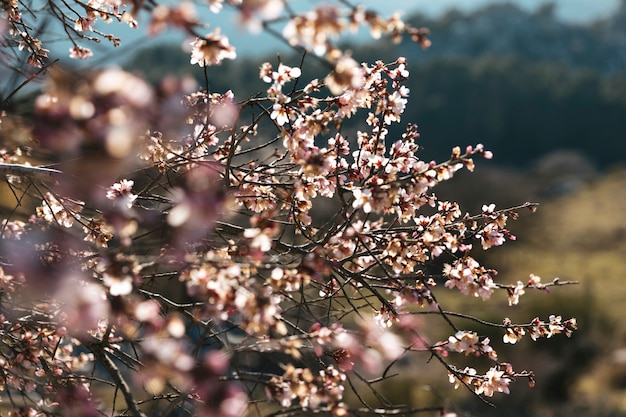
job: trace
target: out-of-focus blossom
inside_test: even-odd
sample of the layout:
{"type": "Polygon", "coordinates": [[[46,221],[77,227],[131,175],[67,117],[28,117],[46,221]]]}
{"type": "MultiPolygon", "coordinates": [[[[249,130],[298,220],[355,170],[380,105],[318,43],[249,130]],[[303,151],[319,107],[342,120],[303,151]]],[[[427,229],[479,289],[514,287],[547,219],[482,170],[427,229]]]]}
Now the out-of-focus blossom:
{"type": "Polygon", "coordinates": [[[76,21],[74,27],[75,30],[82,32],[82,31],[91,30],[96,20],[95,14],[92,12],[86,17],[79,17],[76,21]]]}
{"type": "Polygon", "coordinates": [[[372,210],[372,193],[371,189],[367,188],[359,189],[361,188],[354,188],[352,191],[354,198],[352,206],[355,208],[362,208],[365,213],[370,213],[372,210]]]}
{"type": "Polygon", "coordinates": [[[249,239],[251,239],[250,246],[263,252],[268,252],[272,247],[272,238],[267,230],[263,230],[259,228],[249,228],[244,231],[243,236],[249,239]]]}
{"type": "Polygon", "coordinates": [[[334,70],[325,78],[325,84],[330,90],[332,94],[338,95],[344,93],[347,89],[357,90],[361,88],[365,81],[363,69],[353,58],[347,55],[345,55],[338,59],[334,66],[334,70]]]}
{"type": "Polygon", "coordinates": [[[11,221],[5,218],[0,224],[0,228],[1,232],[0,238],[9,239],[14,239],[19,240],[25,232],[25,228],[26,224],[22,221],[16,220],[11,221]]]}
{"type": "Polygon", "coordinates": [[[222,10],[223,6],[224,0],[209,0],[209,6],[210,10],[214,13],[218,13],[222,10]]]}
{"type": "Polygon", "coordinates": [[[284,9],[284,4],[283,0],[242,0],[239,9],[239,15],[241,23],[250,31],[253,33],[257,33],[261,31],[263,27],[262,25],[264,21],[270,21],[279,17],[284,9]]]}
{"type": "Polygon", "coordinates": [[[191,168],[186,174],[183,183],[180,187],[173,190],[175,204],[167,214],[167,221],[170,226],[180,228],[179,235],[180,239],[195,239],[205,235],[207,231],[211,229],[225,205],[226,201],[226,196],[223,184],[209,163],[191,168]]]}
{"type": "Polygon", "coordinates": [[[71,48],[70,47],[69,53],[70,51],[69,57],[73,59],[87,59],[93,56],[93,53],[91,49],[83,47],[77,45],[71,48]]]}
{"type": "Polygon", "coordinates": [[[299,15],[289,21],[283,30],[283,37],[292,45],[299,45],[311,50],[318,55],[322,55],[328,51],[330,38],[336,38],[339,34],[346,26],[346,20],[341,16],[338,8],[333,6],[323,6],[315,9],[303,15],[299,15]]]}
{"type": "Polygon", "coordinates": [[[85,282],[81,279],[74,279],[71,277],[66,279],[62,286],[59,288],[58,295],[63,304],[63,323],[69,330],[72,334],[83,335],[89,331],[94,330],[98,327],[100,320],[108,318],[110,311],[110,307],[105,290],[99,284],[85,282]]]}
{"type": "Polygon", "coordinates": [[[168,26],[172,26],[184,29],[190,29],[199,24],[198,18],[194,3],[190,1],[183,1],[174,7],[170,7],[163,4],[160,4],[153,8],[151,16],[151,20],[149,26],[149,31],[150,35],[156,35],[164,31],[168,26]]]}
{"type": "Polygon", "coordinates": [[[108,246],[108,242],[112,239],[113,235],[112,227],[107,223],[103,217],[95,217],[90,219],[84,224],[83,229],[85,236],[84,240],[90,242],[95,243],[97,247],[104,248],[108,246]]]}
{"type": "Polygon", "coordinates": [[[191,44],[192,47],[190,63],[199,65],[201,67],[220,64],[225,59],[235,59],[237,55],[234,47],[230,45],[228,38],[225,36],[220,34],[218,30],[216,30],[202,38],[196,38],[191,44]]]}

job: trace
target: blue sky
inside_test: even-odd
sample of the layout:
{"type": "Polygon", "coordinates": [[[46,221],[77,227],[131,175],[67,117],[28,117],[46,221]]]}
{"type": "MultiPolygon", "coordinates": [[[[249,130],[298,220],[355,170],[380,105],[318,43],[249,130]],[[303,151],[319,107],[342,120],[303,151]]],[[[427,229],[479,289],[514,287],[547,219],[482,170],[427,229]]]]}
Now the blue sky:
{"type": "MultiPolygon", "coordinates": [[[[418,11],[432,17],[439,16],[452,8],[468,12],[489,4],[500,3],[513,3],[528,11],[533,11],[548,1],[544,0],[383,0],[353,0],[363,4],[367,7],[378,11],[385,16],[397,11],[410,14],[418,11]]],[[[236,13],[226,8],[220,15],[214,15],[208,12],[202,16],[210,24],[207,33],[217,27],[221,27],[222,32],[229,36],[231,42],[237,49],[239,56],[255,54],[267,54],[281,49],[280,43],[268,35],[252,35],[238,26],[236,13]]],[[[585,23],[608,16],[617,9],[621,0],[554,0],[557,15],[563,19],[572,22],[585,23]]],[[[115,27],[105,26],[101,29],[106,32],[113,32],[122,37],[123,45],[116,53],[123,52],[129,54],[138,47],[163,41],[176,42],[182,45],[185,41],[184,37],[175,32],[170,32],[155,39],[147,40],[142,36],[141,21],[139,30],[131,30],[121,25],[115,27]]],[[[316,0],[296,0],[291,3],[302,9],[308,8],[324,2],[316,0]]],[[[109,62],[111,55],[105,58],[100,51],[96,53],[109,62]]]]}

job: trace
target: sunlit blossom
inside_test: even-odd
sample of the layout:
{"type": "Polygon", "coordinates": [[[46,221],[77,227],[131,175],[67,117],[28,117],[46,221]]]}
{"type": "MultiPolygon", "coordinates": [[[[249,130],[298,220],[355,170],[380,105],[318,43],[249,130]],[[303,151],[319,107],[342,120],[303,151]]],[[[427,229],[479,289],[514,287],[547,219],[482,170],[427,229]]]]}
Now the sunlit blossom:
{"type": "Polygon", "coordinates": [[[110,200],[112,200],[119,203],[123,206],[129,209],[132,208],[133,204],[137,197],[137,195],[132,193],[132,188],[134,184],[134,181],[124,179],[112,185],[107,191],[106,197],[110,200]]]}
{"type": "Polygon", "coordinates": [[[289,122],[289,116],[287,111],[285,107],[278,103],[273,104],[273,110],[270,116],[273,120],[274,119],[279,126],[283,126],[285,124],[289,122]]]}

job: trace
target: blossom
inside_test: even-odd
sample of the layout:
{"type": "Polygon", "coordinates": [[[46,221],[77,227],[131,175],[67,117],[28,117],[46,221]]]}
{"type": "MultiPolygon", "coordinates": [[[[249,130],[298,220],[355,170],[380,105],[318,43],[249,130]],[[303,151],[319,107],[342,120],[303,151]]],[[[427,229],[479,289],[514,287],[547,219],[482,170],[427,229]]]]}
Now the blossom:
{"type": "Polygon", "coordinates": [[[482,205],[482,212],[485,214],[490,215],[494,213],[495,207],[496,207],[494,203],[492,203],[488,205],[482,205]]]}
{"type": "Polygon", "coordinates": [[[25,228],[26,224],[22,221],[18,220],[11,220],[5,219],[0,222],[0,229],[1,233],[0,237],[3,239],[11,239],[20,240],[21,236],[25,233],[26,229],[25,228]]]}
{"type": "Polygon", "coordinates": [[[287,108],[276,102],[273,106],[273,110],[270,116],[272,118],[271,119],[275,120],[278,125],[281,126],[289,122],[289,114],[288,116],[287,108]]]}
{"type": "Polygon", "coordinates": [[[149,32],[151,35],[155,35],[165,30],[168,24],[174,26],[182,28],[189,28],[199,24],[195,7],[193,3],[189,1],[183,1],[176,7],[171,7],[161,4],[155,6],[152,10],[152,19],[149,26],[149,32]]]}
{"type": "Polygon", "coordinates": [[[303,15],[299,15],[291,19],[283,29],[283,37],[292,45],[299,45],[308,49],[312,49],[315,54],[322,55],[327,51],[329,44],[329,39],[336,36],[345,28],[346,24],[345,20],[341,17],[337,7],[329,6],[323,6],[315,9],[303,15]]]}
{"type": "Polygon", "coordinates": [[[374,321],[379,327],[383,329],[391,327],[394,323],[398,321],[397,315],[386,307],[382,307],[374,316],[374,321]]]}
{"type": "Polygon", "coordinates": [[[486,379],[476,390],[476,394],[483,394],[489,397],[493,396],[494,392],[501,392],[509,395],[509,386],[511,379],[504,374],[506,373],[494,367],[489,369],[485,375],[486,379]]]}
{"type": "Polygon", "coordinates": [[[244,231],[243,236],[249,239],[251,239],[250,246],[259,250],[262,252],[268,252],[272,247],[272,240],[269,235],[267,230],[263,230],[259,228],[249,228],[244,231]]]}
{"type": "Polygon", "coordinates": [[[296,67],[291,67],[280,63],[277,72],[273,73],[272,77],[275,82],[283,84],[301,76],[301,72],[300,68],[296,67]]]}
{"type": "Polygon", "coordinates": [[[498,246],[502,245],[505,241],[505,236],[504,234],[497,225],[493,223],[488,223],[483,229],[477,236],[481,241],[483,249],[488,249],[493,246],[498,246]]]}
{"type": "Polygon", "coordinates": [[[445,284],[446,287],[451,288],[457,287],[463,295],[472,295],[476,297],[482,297],[484,301],[489,298],[493,292],[495,285],[491,276],[486,269],[479,264],[476,260],[468,256],[454,262],[453,265],[445,264],[443,270],[444,274],[448,279],[445,284]]]}
{"type": "Polygon", "coordinates": [[[548,292],[547,286],[546,285],[541,283],[541,277],[538,276],[534,274],[530,274],[527,286],[530,288],[535,288],[544,290],[544,291],[548,292]]]}
{"type": "Polygon", "coordinates": [[[319,291],[319,296],[322,297],[328,297],[333,295],[337,293],[340,289],[339,284],[337,280],[333,278],[333,279],[322,285],[319,291]]]}
{"type": "Polygon", "coordinates": [[[471,353],[476,350],[476,346],[479,342],[478,336],[475,332],[459,331],[454,336],[450,336],[448,340],[448,348],[453,351],[466,353],[471,353]]]}
{"type": "Polygon", "coordinates": [[[192,48],[190,64],[197,64],[201,67],[220,64],[225,59],[236,59],[236,52],[234,47],[230,45],[228,38],[225,36],[220,34],[218,30],[216,30],[202,38],[197,37],[191,44],[192,48]]]}
{"type": "Polygon", "coordinates": [[[393,122],[400,122],[400,116],[404,111],[406,106],[407,100],[404,95],[397,91],[396,91],[388,98],[388,106],[384,118],[385,124],[390,124],[393,122]]]}
{"type": "Polygon", "coordinates": [[[108,318],[110,311],[110,306],[105,291],[101,285],[86,282],[80,278],[72,276],[66,279],[58,292],[58,296],[63,302],[63,323],[72,333],[81,335],[97,328],[99,321],[108,318]]]}
{"type": "Polygon", "coordinates": [[[240,19],[244,26],[253,33],[256,33],[263,29],[262,22],[275,19],[279,17],[284,7],[284,4],[282,0],[242,0],[239,6],[240,19]]]}
{"type": "Polygon", "coordinates": [[[131,180],[122,179],[121,181],[114,184],[107,190],[106,198],[120,204],[128,209],[132,208],[133,204],[137,197],[137,195],[132,193],[132,188],[135,182],[131,180]]]}
{"type": "Polygon", "coordinates": [[[525,331],[523,328],[519,327],[507,327],[505,330],[505,334],[503,337],[503,342],[505,343],[514,344],[519,340],[525,335],[525,331]]]}
{"type": "Polygon", "coordinates": [[[507,288],[508,296],[508,300],[509,306],[516,305],[519,303],[519,297],[524,294],[525,294],[525,289],[524,291],[525,285],[520,281],[518,281],[516,285],[513,287],[509,287],[507,288]]]}
{"type": "Polygon", "coordinates": [[[282,407],[290,407],[294,401],[298,400],[301,407],[317,411],[322,407],[330,407],[334,409],[335,415],[347,415],[337,413],[345,407],[342,402],[346,375],[332,365],[313,374],[309,368],[297,368],[289,363],[282,376],[274,376],[267,385],[267,392],[268,396],[279,401],[282,407]]]}
{"type": "Polygon", "coordinates": [[[267,91],[268,97],[272,99],[276,104],[281,103],[287,103],[291,101],[291,98],[283,93],[282,90],[284,85],[292,80],[301,76],[301,68],[288,66],[281,63],[276,71],[274,71],[272,65],[266,62],[261,65],[259,76],[263,81],[271,84],[267,91]]]}
{"type": "Polygon", "coordinates": [[[448,375],[449,379],[449,382],[454,384],[454,388],[457,389],[465,382],[467,385],[471,386],[477,379],[477,373],[476,369],[470,367],[466,367],[460,372],[454,373],[450,371],[448,375]]]}
{"type": "Polygon", "coordinates": [[[325,79],[326,86],[330,89],[331,93],[337,95],[344,93],[346,90],[351,89],[357,90],[364,86],[365,80],[363,69],[359,65],[354,59],[347,55],[344,55],[338,59],[334,66],[334,69],[325,79]]]}
{"type": "Polygon", "coordinates": [[[112,227],[107,223],[103,217],[95,217],[90,219],[89,219],[87,223],[83,226],[83,230],[85,234],[84,240],[90,242],[95,243],[99,247],[103,248],[108,246],[108,242],[112,239],[113,235],[112,231],[112,227]]]}
{"type": "Polygon", "coordinates": [[[74,29],[81,32],[87,30],[91,30],[94,23],[95,23],[96,19],[95,14],[91,13],[88,17],[80,17],[76,20],[75,24],[74,29]]]}
{"type": "Polygon", "coordinates": [[[561,316],[554,315],[550,315],[549,318],[549,331],[548,338],[555,334],[561,333],[563,330],[563,325],[561,324],[562,318],[561,316]]]}
{"type": "Polygon", "coordinates": [[[371,189],[367,188],[354,188],[352,191],[354,198],[352,205],[355,208],[362,208],[365,213],[370,213],[372,210],[372,193],[371,189]]]}

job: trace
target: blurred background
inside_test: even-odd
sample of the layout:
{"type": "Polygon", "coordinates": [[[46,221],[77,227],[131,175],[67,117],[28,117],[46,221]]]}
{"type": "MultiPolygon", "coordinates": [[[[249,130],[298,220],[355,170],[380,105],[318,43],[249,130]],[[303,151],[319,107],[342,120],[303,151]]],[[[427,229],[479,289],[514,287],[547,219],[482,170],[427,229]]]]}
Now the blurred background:
{"type": "MultiPolygon", "coordinates": [[[[522,381],[514,385],[511,396],[496,396],[494,409],[461,390],[453,391],[438,366],[411,362],[420,385],[402,380],[387,393],[397,401],[421,407],[444,400],[462,415],[501,416],[626,416],[626,325],[622,317],[626,308],[626,0],[565,0],[553,3],[537,2],[449,1],[389,1],[368,3],[385,14],[402,8],[411,24],[430,28],[433,46],[425,51],[411,43],[366,40],[368,34],[358,34],[348,40],[355,59],[370,62],[380,59],[388,62],[405,55],[409,64],[411,97],[401,125],[410,122],[420,126],[423,159],[447,159],[453,146],[482,143],[495,154],[493,161],[480,161],[475,174],[464,173],[436,190],[440,198],[458,200],[465,210],[476,212],[483,203],[493,202],[502,207],[534,200],[542,205],[536,214],[525,214],[510,226],[519,240],[480,255],[484,265],[498,269],[501,282],[527,281],[530,272],[541,276],[545,282],[557,278],[581,281],[577,286],[557,288],[548,295],[539,292],[525,294],[519,306],[510,307],[504,299],[486,311],[481,300],[456,300],[457,307],[497,323],[507,316],[517,322],[528,322],[534,317],[558,314],[579,319],[579,329],[569,341],[563,338],[534,342],[526,337],[514,347],[502,345],[500,334],[493,333],[500,359],[536,372],[538,384],[531,390],[522,381]]],[[[209,80],[212,91],[233,90],[240,99],[267,88],[257,77],[261,61],[276,62],[276,50],[282,50],[281,60],[289,65],[298,65],[301,58],[270,38],[252,38],[232,28],[232,40],[242,59],[210,70],[209,80]]],[[[202,71],[192,68],[179,40],[144,49],[123,64],[155,81],[167,74],[188,73],[203,81],[202,71]]],[[[309,59],[304,76],[314,76],[322,71],[309,59]]]]}
{"type": "MultiPolygon", "coordinates": [[[[448,159],[452,147],[481,143],[494,152],[494,160],[480,161],[474,174],[464,173],[435,190],[440,198],[457,200],[466,211],[475,212],[485,203],[493,202],[502,207],[533,201],[541,204],[536,214],[525,214],[510,226],[518,240],[480,255],[482,264],[498,269],[501,283],[525,282],[531,272],[542,277],[544,282],[557,278],[581,281],[577,286],[556,288],[548,295],[538,292],[524,295],[519,306],[509,307],[506,301],[485,304],[480,300],[453,300],[457,308],[497,323],[505,316],[522,323],[552,314],[578,317],[579,329],[569,341],[563,337],[533,342],[527,337],[513,347],[501,345],[501,335],[488,329],[471,328],[492,335],[501,360],[514,363],[516,369],[534,369],[538,385],[531,390],[522,381],[512,387],[512,395],[493,398],[497,408],[489,407],[463,390],[453,391],[438,364],[410,363],[420,385],[402,380],[387,393],[394,400],[419,407],[445,401],[461,415],[535,417],[564,416],[626,416],[626,326],[623,316],[626,309],[626,0],[565,0],[549,3],[539,0],[498,1],[478,0],[390,0],[363,2],[385,15],[401,9],[411,25],[430,28],[433,46],[426,51],[409,42],[396,45],[386,40],[373,41],[363,32],[345,40],[357,61],[391,61],[402,55],[408,60],[410,100],[401,124],[416,123],[421,131],[422,159],[448,159]]],[[[230,88],[240,100],[268,88],[257,76],[261,61],[276,62],[276,50],[282,51],[280,59],[288,65],[299,65],[301,57],[269,36],[255,37],[237,28],[236,14],[228,13],[208,19],[231,37],[241,59],[208,70],[210,90],[222,92],[230,88]]],[[[146,43],[136,31],[115,54],[100,54],[100,64],[116,63],[142,74],[155,83],[167,74],[188,74],[205,83],[202,69],[189,65],[189,54],[181,48],[185,38],[167,35],[146,43]]],[[[307,61],[304,77],[314,77],[323,72],[312,59],[307,61]]],[[[432,338],[448,337],[433,330],[432,338]]],[[[317,3],[301,1],[303,9],[317,3]]]]}

